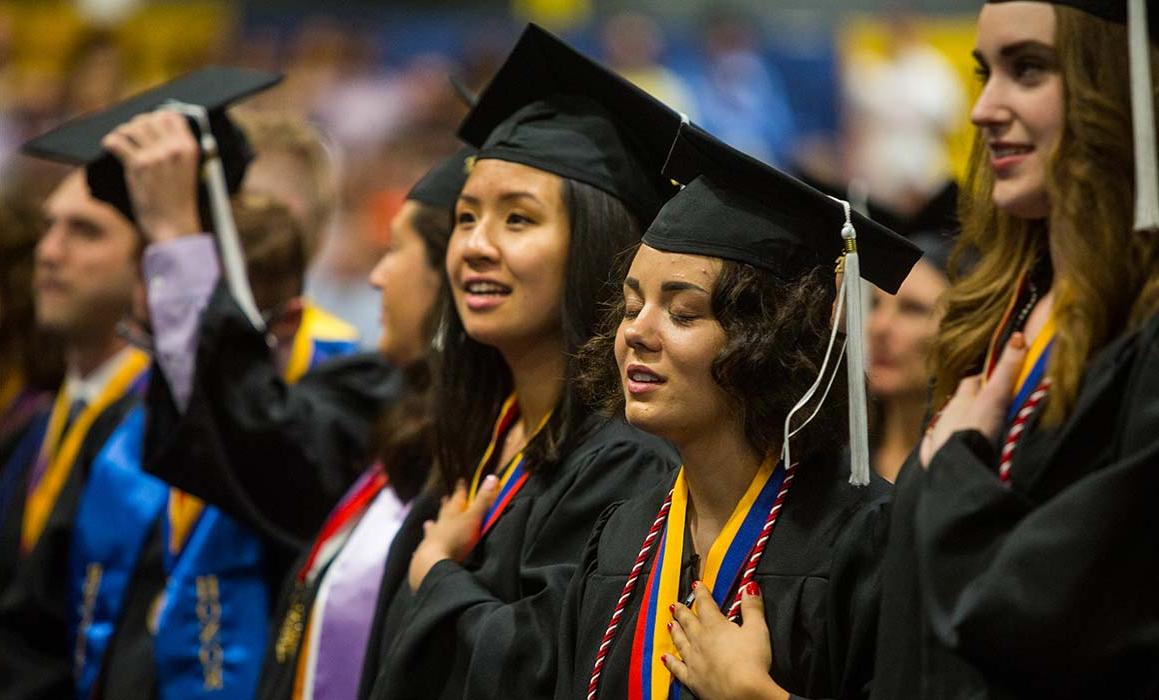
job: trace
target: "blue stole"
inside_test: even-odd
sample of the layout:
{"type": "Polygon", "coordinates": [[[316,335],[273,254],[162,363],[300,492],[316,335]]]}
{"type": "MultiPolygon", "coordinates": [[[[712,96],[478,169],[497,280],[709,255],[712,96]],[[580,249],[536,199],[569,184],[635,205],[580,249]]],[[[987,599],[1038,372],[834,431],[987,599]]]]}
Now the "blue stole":
{"type": "MultiPolygon", "coordinates": [[[[265,576],[263,542],[253,532],[212,506],[204,508],[184,547],[174,553],[166,546],[165,568],[168,579],[156,626],[154,652],[160,696],[164,700],[207,698],[244,700],[255,696],[268,635],[270,594],[265,576]]],[[[162,541],[170,542],[169,520],[162,519],[162,541]]]]}
{"type": "Polygon", "coordinates": [[[74,526],[70,556],[70,609],[76,615],[71,621],[74,665],[78,697],[90,697],[125,602],[125,594],[136,570],[140,554],[166,503],[168,488],[163,482],[142,472],[140,468],[145,419],[143,406],[137,406],[127,414],[92,463],[74,526]]]}
{"type": "MultiPolygon", "coordinates": [[[[139,405],[127,415],[91,465],[74,528],[70,562],[70,628],[78,699],[90,698],[122,615],[126,593],[146,543],[159,527],[165,554],[166,587],[149,616],[158,689],[162,700],[210,698],[217,700],[250,700],[256,693],[268,636],[270,601],[262,540],[255,533],[214,507],[205,506],[180,550],[170,552],[171,535],[167,510],[171,487],[141,469],[145,422],[144,409],[139,405]]],[[[312,324],[301,331],[294,344],[304,346],[286,379],[291,381],[326,360],[357,351],[357,342],[344,337],[345,326],[319,311],[314,311],[312,324]]],[[[39,430],[29,430],[32,449],[38,448],[47,425],[47,412],[39,430]]]]}
{"type": "MultiPolygon", "coordinates": [[[[199,698],[211,692],[216,699],[251,698],[256,690],[261,657],[265,647],[269,600],[264,574],[261,539],[215,508],[207,508],[182,552],[165,558],[166,587],[155,614],[158,623],[153,625],[156,672],[161,698],[199,698]]],[[[160,525],[165,543],[168,539],[165,512],[171,487],[140,469],[145,420],[144,409],[138,405],[126,416],[93,462],[75,523],[70,561],[70,609],[77,612],[71,624],[78,699],[90,697],[124,608],[126,592],[138,567],[146,541],[160,525]]]]}

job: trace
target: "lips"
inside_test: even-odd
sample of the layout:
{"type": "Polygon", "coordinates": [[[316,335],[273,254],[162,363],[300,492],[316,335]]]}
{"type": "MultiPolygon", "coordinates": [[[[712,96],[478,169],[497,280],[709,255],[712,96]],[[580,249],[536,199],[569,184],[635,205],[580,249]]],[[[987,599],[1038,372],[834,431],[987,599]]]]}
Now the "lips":
{"type": "Polygon", "coordinates": [[[1034,147],[1030,145],[1005,142],[990,142],[988,146],[991,157],[991,164],[996,173],[1000,175],[1017,165],[1028,155],[1034,151],[1034,147]]]}
{"type": "Polygon", "coordinates": [[[465,280],[461,287],[465,295],[465,302],[468,309],[472,311],[484,311],[500,305],[513,292],[511,287],[495,280],[482,277],[473,277],[465,280]]]}
{"type": "Polygon", "coordinates": [[[667,381],[660,375],[644,365],[636,364],[630,364],[625,370],[627,388],[629,393],[634,396],[642,395],[656,390],[667,381]]]}
{"type": "Polygon", "coordinates": [[[481,280],[467,282],[463,287],[468,294],[490,296],[505,296],[511,293],[510,287],[493,281],[488,281],[481,280]]]}

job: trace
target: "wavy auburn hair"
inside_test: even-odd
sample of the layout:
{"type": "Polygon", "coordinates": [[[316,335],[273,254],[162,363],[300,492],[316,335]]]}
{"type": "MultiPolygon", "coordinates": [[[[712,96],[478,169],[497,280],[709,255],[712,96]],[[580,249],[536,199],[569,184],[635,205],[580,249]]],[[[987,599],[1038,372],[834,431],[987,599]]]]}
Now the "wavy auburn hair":
{"type": "MultiPolygon", "coordinates": [[[[1049,161],[1046,182],[1050,203],[1049,221],[1019,219],[998,210],[991,198],[993,178],[982,133],[976,134],[960,206],[963,230],[950,264],[951,287],[946,296],[946,312],[930,355],[935,378],[934,407],[944,405],[962,378],[979,371],[988,344],[1021,275],[1049,249],[1054,265],[1054,313],[1058,329],[1048,371],[1054,385],[1043,418],[1047,425],[1059,425],[1071,412],[1090,359],[1113,339],[1159,312],[1159,234],[1133,232],[1134,192],[1134,156],[1125,27],[1064,6],[1053,5],[1056,16],[1055,48],[1064,86],[1064,122],[1059,144],[1049,161]],[[981,257],[963,273],[963,256],[978,250],[981,257]]],[[[1152,49],[1152,75],[1159,75],[1159,53],[1152,49]]]]}

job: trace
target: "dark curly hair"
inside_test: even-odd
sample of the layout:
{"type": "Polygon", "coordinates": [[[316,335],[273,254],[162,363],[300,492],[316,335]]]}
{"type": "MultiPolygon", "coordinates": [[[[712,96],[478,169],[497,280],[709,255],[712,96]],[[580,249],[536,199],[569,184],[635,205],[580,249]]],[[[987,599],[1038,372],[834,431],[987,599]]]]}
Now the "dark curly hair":
{"type": "MultiPolygon", "coordinates": [[[[817,378],[830,334],[829,316],[834,297],[833,270],[820,266],[786,282],[768,272],[747,263],[725,260],[711,292],[711,309],[726,334],[726,343],[712,363],[712,374],[716,383],[735,400],[747,440],[761,455],[780,449],[785,416],[817,378]]],[[[581,390],[608,415],[619,415],[624,411],[624,397],[614,352],[615,337],[623,314],[623,297],[610,304],[599,332],[581,351],[581,390]]],[[[827,401],[807,428],[792,441],[795,460],[839,449],[846,443],[847,427],[844,417],[846,383],[843,372],[838,372],[827,401]]],[[[802,420],[811,413],[815,402],[796,414],[802,420]]],[[[626,259],[618,274],[622,280],[628,264],[626,259]]]]}

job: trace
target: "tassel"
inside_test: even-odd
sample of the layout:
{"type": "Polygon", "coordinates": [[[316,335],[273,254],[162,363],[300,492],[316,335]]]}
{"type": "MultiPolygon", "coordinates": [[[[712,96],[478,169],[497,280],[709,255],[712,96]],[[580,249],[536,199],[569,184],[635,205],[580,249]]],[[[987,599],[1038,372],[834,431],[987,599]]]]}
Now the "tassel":
{"type": "Polygon", "coordinates": [[[211,211],[224,275],[231,294],[255,329],[265,331],[265,322],[257,307],[247,275],[244,256],[239,240],[223,168],[216,140],[211,130],[207,111],[204,107],[170,100],[160,107],[185,115],[196,122],[200,132],[199,143],[203,158],[203,173],[209,194],[211,211]]]}
{"type": "Polygon", "coordinates": [[[851,472],[850,483],[859,486],[868,485],[870,479],[865,372],[865,348],[863,305],[859,257],[857,247],[857,233],[852,223],[849,203],[843,202],[846,220],[841,232],[845,250],[844,258],[845,270],[843,284],[847,303],[845,321],[849,401],[849,430],[851,461],[851,472]]]}
{"type": "Polygon", "coordinates": [[[1157,175],[1154,110],[1146,0],[1127,0],[1128,24],[1128,38],[1136,176],[1136,190],[1135,231],[1159,231],[1159,179],[1157,175]]]}

